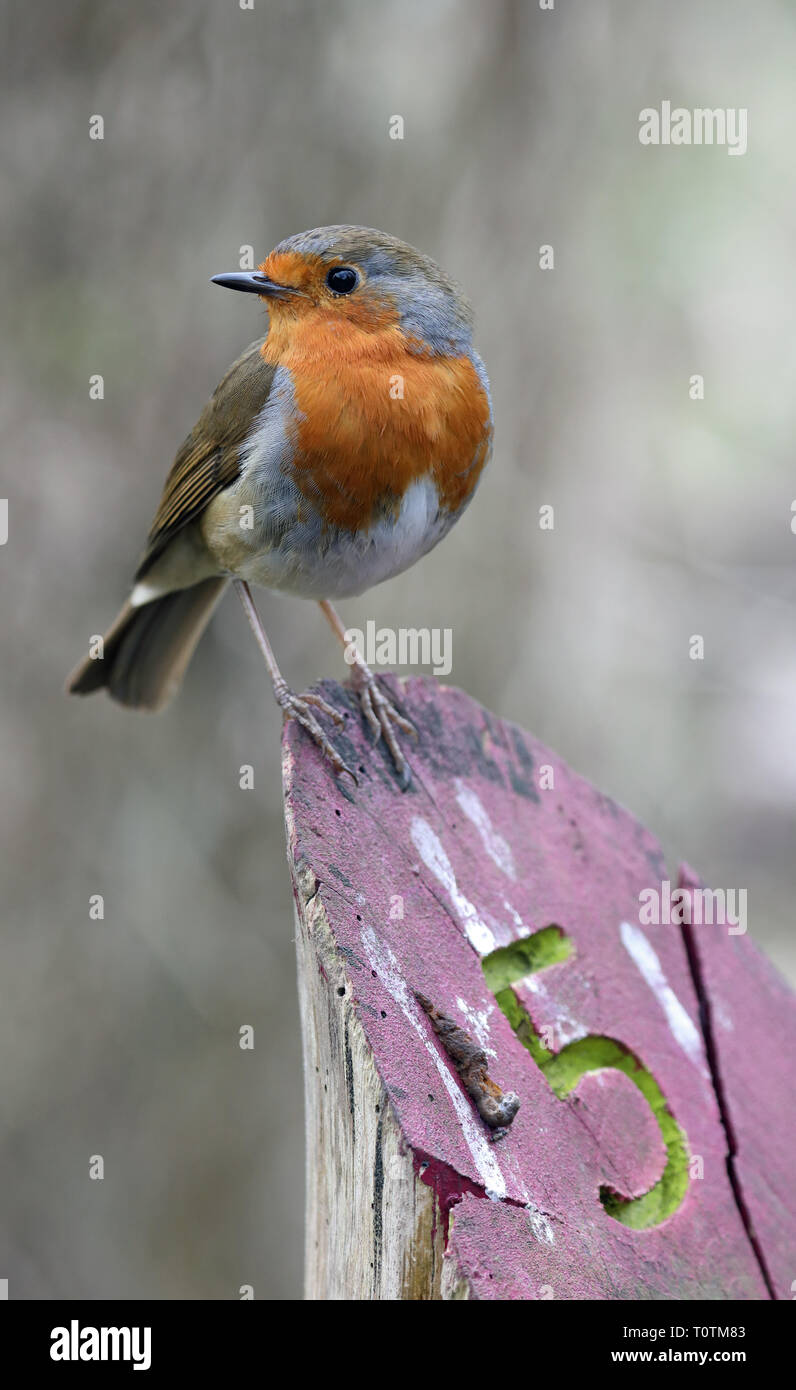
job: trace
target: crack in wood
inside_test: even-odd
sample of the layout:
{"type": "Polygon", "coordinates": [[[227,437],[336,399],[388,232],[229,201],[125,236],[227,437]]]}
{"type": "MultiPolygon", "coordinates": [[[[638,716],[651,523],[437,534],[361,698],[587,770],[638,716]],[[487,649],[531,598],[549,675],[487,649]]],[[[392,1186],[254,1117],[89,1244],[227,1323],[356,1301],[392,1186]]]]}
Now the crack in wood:
{"type": "MultiPolygon", "coordinates": [[[[692,925],[683,921],[681,932],[695,990],[699,1004],[699,1020],[712,1082],[721,1121],[727,1140],[726,1162],[728,1177],[738,1212],[770,1299],[779,1301],[760,1241],[757,1237],[736,1164],[738,1149],[728,1101],[722,1078],[713,1025],[711,1003],[705,983],[692,925]]],[[[678,884],[678,888],[688,888],[692,886],[681,868],[678,884]]]]}

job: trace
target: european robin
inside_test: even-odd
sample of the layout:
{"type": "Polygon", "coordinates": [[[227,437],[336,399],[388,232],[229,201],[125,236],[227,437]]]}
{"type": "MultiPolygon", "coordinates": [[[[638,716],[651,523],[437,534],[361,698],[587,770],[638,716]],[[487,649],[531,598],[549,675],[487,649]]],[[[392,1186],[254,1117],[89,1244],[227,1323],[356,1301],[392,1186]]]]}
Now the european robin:
{"type": "MultiPolygon", "coordinates": [[[[329,600],[358,594],[408,568],[441,541],[470,502],[491,451],[493,427],[488,379],[471,341],[472,311],[458,287],[431,259],[391,235],[359,226],[332,226],[303,232],[280,243],[256,271],[217,275],[213,283],[260,296],[268,311],[268,330],[232,364],[175,457],[128,600],[104,638],[102,657],[88,657],[69,678],[68,690],[83,694],[105,687],[115,699],[128,706],[158,709],[174,694],[210,616],[230,580],[234,582],[268,667],[279,706],[308,732],[338,772],[350,772],[318,723],[315,710],[340,724],[341,715],[315,693],[293,694],[280,672],[251,597],[250,582],[318,601],[339,640],[346,645],[344,624],[329,600]]],[[[404,786],[410,773],[395,731],[413,732],[359,655],[352,666],[352,679],[374,739],[384,737],[404,786]]]]}

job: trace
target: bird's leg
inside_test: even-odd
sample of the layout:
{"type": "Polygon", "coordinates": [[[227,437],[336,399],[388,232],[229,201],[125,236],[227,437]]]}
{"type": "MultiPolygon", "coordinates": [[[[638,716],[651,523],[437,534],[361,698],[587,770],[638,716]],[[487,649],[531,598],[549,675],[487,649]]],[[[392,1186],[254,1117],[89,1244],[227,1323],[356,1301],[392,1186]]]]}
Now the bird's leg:
{"type": "Polygon", "coordinates": [[[335,774],[347,773],[356,784],[357,778],[331,744],[311,710],[316,707],[342,728],[345,722],[343,716],[319,695],[308,691],[298,696],[291,691],[281,674],[269,641],[256,608],[248,583],[235,578],[234,585],[268,669],[273,685],[274,695],[286,719],[295,719],[310,736],[333,766],[335,774]]]}
{"type": "MultiPolygon", "coordinates": [[[[354,659],[352,666],[352,683],[359,697],[364,716],[373,736],[374,744],[383,736],[403,786],[408,786],[410,779],[410,770],[395,733],[395,727],[406,734],[417,738],[417,732],[414,726],[399,713],[356,648],[353,647],[354,659]]],[[[332,629],[347,652],[352,650],[342,620],[331,602],[325,600],[318,603],[332,629]]]]}

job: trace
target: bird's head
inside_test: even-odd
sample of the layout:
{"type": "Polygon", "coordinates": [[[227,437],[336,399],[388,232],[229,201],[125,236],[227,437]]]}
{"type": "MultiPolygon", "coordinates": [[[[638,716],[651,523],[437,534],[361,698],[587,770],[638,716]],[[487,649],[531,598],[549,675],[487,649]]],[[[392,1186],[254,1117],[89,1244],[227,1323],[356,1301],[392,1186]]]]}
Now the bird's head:
{"type": "Polygon", "coordinates": [[[278,244],[257,270],[213,276],[214,283],[259,295],[267,304],[272,328],[290,337],[294,329],[316,327],[331,333],[375,334],[388,329],[400,329],[411,351],[458,357],[471,347],[472,311],[461,290],[431,259],[395,237],[373,229],[354,226],[331,226],[300,233],[278,244]]]}

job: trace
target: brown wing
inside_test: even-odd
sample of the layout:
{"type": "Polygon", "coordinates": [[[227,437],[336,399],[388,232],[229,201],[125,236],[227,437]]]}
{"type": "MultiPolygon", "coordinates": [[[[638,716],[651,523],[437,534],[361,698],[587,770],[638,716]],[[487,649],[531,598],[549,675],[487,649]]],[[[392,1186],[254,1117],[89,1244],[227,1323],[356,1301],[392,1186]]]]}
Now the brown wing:
{"type": "Polygon", "coordinates": [[[178,531],[200,514],[217,493],[233,483],[240,473],[239,456],[240,446],[269,395],[275,371],[274,367],[264,362],[260,352],[264,339],[259,339],[248,347],[229,369],[204,408],[195,426],[180,448],[167,478],[159,507],[149,534],[146,551],[135,577],[141,579],[178,531]]]}

